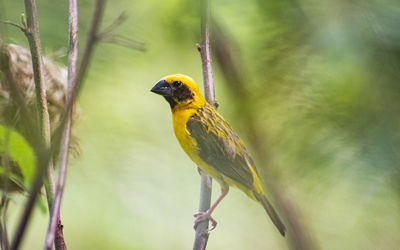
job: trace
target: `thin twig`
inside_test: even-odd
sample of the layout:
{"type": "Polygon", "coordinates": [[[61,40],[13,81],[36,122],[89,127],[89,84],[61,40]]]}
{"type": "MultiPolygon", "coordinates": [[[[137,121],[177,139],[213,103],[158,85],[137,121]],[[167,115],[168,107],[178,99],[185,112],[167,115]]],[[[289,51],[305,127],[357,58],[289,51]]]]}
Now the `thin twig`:
{"type": "MultiPolygon", "coordinates": [[[[86,76],[96,45],[101,41],[103,36],[107,33],[111,36],[112,31],[119,26],[122,22],[126,20],[126,15],[122,13],[117,19],[102,32],[100,32],[100,25],[104,15],[106,0],[96,0],[95,7],[92,17],[92,22],[89,31],[86,44],[83,53],[79,66],[79,70],[77,76],[75,88],[72,91],[72,95],[71,99],[76,100],[79,93],[83,86],[84,80],[86,76]]],[[[61,124],[64,125],[67,117],[63,116],[61,124]]],[[[139,44],[133,49],[141,50],[139,44]]],[[[125,45],[125,47],[131,47],[136,45],[125,45]]],[[[61,131],[61,125],[57,130],[57,131],[61,131]]]]}
{"type": "Polygon", "coordinates": [[[105,0],[96,0],[95,7],[92,18],[92,22],[89,31],[88,35],[87,40],[81,61],[79,66],[79,70],[76,82],[76,91],[73,92],[73,99],[75,99],[77,94],[81,88],[82,84],[87,72],[87,69],[91,60],[95,45],[99,41],[97,36],[101,21],[103,17],[105,8],[105,0]]]}
{"type": "Polygon", "coordinates": [[[25,26],[24,28],[23,26],[11,21],[7,20],[0,20],[0,22],[1,22],[5,24],[13,26],[18,28],[23,32],[25,33],[27,31],[25,26]]]}
{"type": "Polygon", "coordinates": [[[210,14],[211,16],[210,0],[201,0],[201,32],[199,48],[202,63],[205,94],[206,101],[213,106],[215,106],[215,95],[213,75],[212,64],[211,50],[210,39],[210,14]]]}
{"type": "Polygon", "coordinates": [[[29,195],[29,197],[19,223],[16,231],[14,235],[13,241],[11,245],[11,250],[17,250],[19,247],[24,234],[32,212],[35,202],[37,196],[43,184],[43,178],[46,173],[46,170],[51,158],[49,150],[46,150],[46,146],[39,141],[37,147],[38,148],[36,154],[38,157],[37,171],[36,171],[35,175],[29,195]]]}
{"type": "Polygon", "coordinates": [[[124,10],[114,21],[101,32],[97,34],[97,37],[101,39],[103,37],[105,37],[111,34],[111,33],[128,19],[128,16],[126,12],[124,10]]]}
{"type": "Polygon", "coordinates": [[[27,20],[27,29],[25,33],[30,47],[33,68],[37,102],[37,106],[39,113],[39,120],[41,125],[41,129],[42,137],[49,148],[50,144],[50,126],[48,109],[47,104],[45,79],[44,75],[42,53],[40,39],[39,34],[38,21],[35,0],[25,0],[25,9],[27,20]]]}
{"type": "Polygon", "coordinates": [[[113,34],[114,30],[127,20],[128,16],[126,12],[122,12],[113,22],[102,31],[99,31],[101,22],[104,14],[105,8],[106,0],[96,0],[95,7],[93,14],[92,22],[89,31],[88,35],[87,40],[81,61],[79,66],[79,70],[77,80],[77,89],[76,93],[73,93],[74,98],[82,87],[85,76],[95,48],[98,42],[104,42],[116,44],[129,48],[141,51],[145,51],[145,45],[141,43],[121,35],[117,35],[113,34]]]}
{"type": "MultiPolygon", "coordinates": [[[[211,58],[210,35],[210,0],[201,0],[201,28],[200,43],[198,47],[201,56],[205,94],[206,101],[210,104],[215,107],[216,102],[215,99],[214,83],[213,79],[212,62],[211,58]]],[[[203,212],[207,211],[210,207],[211,195],[211,178],[207,175],[201,171],[201,183],[200,192],[199,211],[203,212]]],[[[197,225],[196,230],[195,238],[193,248],[195,250],[204,250],[207,245],[209,234],[207,231],[209,222],[210,221],[206,220],[201,222],[197,225]]]]}
{"type": "MultiPolygon", "coordinates": [[[[59,222],[60,214],[60,209],[65,183],[67,171],[71,127],[72,109],[67,109],[67,118],[63,133],[59,158],[58,162],[59,164],[59,172],[56,190],[50,213],[50,219],[47,233],[44,248],[46,250],[51,250],[53,242],[55,242],[56,248],[62,250],[67,249],[63,238],[59,235],[55,236],[57,229],[57,225],[59,225],[58,231],[62,230],[62,226],[59,222]]],[[[67,107],[73,106],[72,92],[75,88],[77,76],[78,45],[78,17],[77,0],[69,0],[69,45],[68,68],[67,102],[67,107]]]]}
{"type": "MultiPolygon", "coordinates": [[[[49,115],[48,111],[46,93],[46,86],[44,77],[42,53],[39,33],[38,22],[35,0],[25,0],[26,26],[23,31],[27,38],[30,47],[36,94],[38,114],[39,118],[38,120],[40,124],[41,140],[39,140],[38,145],[44,147],[38,147],[39,155],[44,153],[45,157],[39,157],[39,161],[38,168],[28,201],[15,234],[14,240],[10,249],[18,249],[20,243],[26,228],[26,226],[31,216],[32,209],[37,195],[43,182],[42,178],[47,172],[48,168],[52,168],[52,164],[50,164],[50,156],[46,156],[47,152],[50,147],[51,140],[49,115]]],[[[51,185],[53,183],[52,176],[48,176],[50,187],[46,186],[46,190],[49,196],[52,192],[51,185]]]]}

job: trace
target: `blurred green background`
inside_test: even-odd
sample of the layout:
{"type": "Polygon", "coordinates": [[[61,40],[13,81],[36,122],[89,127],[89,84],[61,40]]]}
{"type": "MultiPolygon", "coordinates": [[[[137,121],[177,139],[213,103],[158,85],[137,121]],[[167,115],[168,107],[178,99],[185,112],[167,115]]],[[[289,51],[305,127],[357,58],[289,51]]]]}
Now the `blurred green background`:
{"type": "MultiPolygon", "coordinates": [[[[274,202],[281,193],[296,211],[296,218],[304,226],[302,230],[320,249],[396,249],[400,244],[400,167],[400,3],[396,1],[293,1],[242,1],[214,0],[212,4],[213,17],[220,30],[215,32],[213,43],[231,52],[232,59],[214,56],[216,95],[220,105],[219,111],[231,124],[247,143],[264,178],[263,182],[274,179],[277,187],[270,196],[274,202]],[[236,75],[225,69],[234,60],[236,75]]],[[[197,211],[200,179],[195,166],[180,148],[173,134],[168,103],[148,91],[159,79],[168,74],[183,73],[191,76],[201,85],[202,81],[201,64],[196,44],[199,40],[199,1],[170,0],[166,1],[137,1],[120,0],[108,2],[102,27],[113,21],[123,10],[131,17],[116,32],[146,44],[148,50],[143,53],[115,45],[102,43],[98,45],[79,101],[82,116],[73,129],[79,138],[82,152],[79,157],[71,159],[62,207],[62,215],[66,240],[69,249],[191,249],[194,236],[192,213],[197,211]]],[[[209,237],[208,249],[289,249],[288,239],[280,236],[261,207],[235,188],[213,214],[219,224],[209,237]]],[[[44,53],[63,64],[67,62],[67,1],[41,0],[37,2],[41,40],[44,53]]],[[[36,209],[22,249],[41,249],[44,241],[48,215],[36,209]]],[[[79,2],[80,48],[83,49],[93,8],[93,1],[83,0],[79,2]]],[[[4,0],[0,4],[1,18],[18,22],[24,10],[22,1],[4,0]]],[[[7,26],[3,40],[27,47],[26,39],[20,31],[7,26]]],[[[10,207],[11,225],[18,218],[25,199],[19,196],[10,207]]],[[[214,184],[213,201],[219,193],[219,186],[214,184]]]]}

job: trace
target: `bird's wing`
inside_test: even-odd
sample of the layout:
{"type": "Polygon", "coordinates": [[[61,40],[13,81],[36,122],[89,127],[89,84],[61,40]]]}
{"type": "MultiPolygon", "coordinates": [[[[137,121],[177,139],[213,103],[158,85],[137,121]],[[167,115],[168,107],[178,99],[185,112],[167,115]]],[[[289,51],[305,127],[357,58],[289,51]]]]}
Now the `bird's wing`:
{"type": "Polygon", "coordinates": [[[209,105],[199,109],[198,113],[190,118],[186,125],[188,131],[196,141],[199,156],[203,161],[217,170],[222,174],[230,178],[248,188],[253,190],[253,175],[251,170],[253,162],[242,141],[227,122],[209,105]]]}

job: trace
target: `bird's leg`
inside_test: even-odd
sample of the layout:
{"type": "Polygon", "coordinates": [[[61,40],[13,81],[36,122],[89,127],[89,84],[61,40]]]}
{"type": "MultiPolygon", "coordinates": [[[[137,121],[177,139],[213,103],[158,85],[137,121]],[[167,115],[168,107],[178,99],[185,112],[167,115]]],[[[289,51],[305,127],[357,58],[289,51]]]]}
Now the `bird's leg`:
{"type": "Polygon", "coordinates": [[[221,186],[221,193],[219,197],[218,198],[206,212],[199,212],[195,214],[194,215],[195,219],[194,226],[195,230],[197,226],[201,221],[208,219],[211,221],[212,225],[210,229],[207,231],[211,231],[214,230],[217,224],[217,223],[211,216],[211,215],[214,210],[227,194],[228,194],[229,190],[229,186],[226,184],[222,185],[221,186]]]}

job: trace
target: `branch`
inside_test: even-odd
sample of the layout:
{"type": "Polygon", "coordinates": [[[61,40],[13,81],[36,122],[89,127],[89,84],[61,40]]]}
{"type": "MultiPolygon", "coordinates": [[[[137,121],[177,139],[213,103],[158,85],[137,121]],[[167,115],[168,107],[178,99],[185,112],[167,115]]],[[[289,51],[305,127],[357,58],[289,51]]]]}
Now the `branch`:
{"type": "Polygon", "coordinates": [[[102,31],[98,31],[101,29],[99,28],[103,17],[105,8],[106,0],[96,0],[95,8],[93,14],[92,22],[90,28],[87,40],[79,68],[76,85],[77,85],[76,91],[72,94],[76,99],[76,95],[82,87],[83,81],[86,75],[88,67],[94,51],[95,45],[99,42],[106,42],[120,45],[128,48],[137,50],[141,51],[145,51],[145,45],[141,43],[121,35],[116,35],[112,32],[128,19],[127,13],[122,12],[113,22],[102,31]]]}
{"type": "Polygon", "coordinates": [[[95,8],[93,13],[91,26],[88,35],[87,40],[81,61],[77,78],[76,85],[76,91],[72,93],[75,100],[77,93],[81,88],[82,82],[86,75],[87,70],[94,51],[94,47],[98,40],[97,36],[100,24],[104,14],[105,4],[105,0],[96,0],[95,8]]]}
{"type": "Polygon", "coordinates": [[[25,6],[27,21],[27,30],[24,32],[28,40],[31,52],[32,63],[33,67],[37,102],[37,108],[38,108],[41,127],[42,138],[44,139],[45,143],[49,148],[50,144],[50,128],[49,115],[47,105],[46,92],[46,88],[44,74],[43,69],[43,63],[41,46],[39,34],[37,14],[35,3],[35,0],[25,0],[25,6]]]}
{"type": "MultiPolygon", "coordinates": [[[[30,47],[36,94],[36,101],[40,125],[39,124],[41,137],[38,141],[38,154],[44,154],[39,161],[38,168],[28,201],[15,234],[14,240],[11,246],[11,249],[18,249],[20,243],[23,236],[33,208],[36,197],[43,183],[43,178],[46,174],[47,170],[53,166],[50,162],[50,157],[47,152],[50,147],[50,140],[51,136],[50,131],[50,124],[46,94],[46,86],[44,81],[43,64],[42,54],[39,34],[38,21],[35,0],[25,0],[26,26],[24,17],[23,16],[24,29],[21,29],[26,36],[30,47]]],[[[48,196],[48,201],[51,201],[51,195],[52,193],[51,186],[54,182],[52,176],[48,176],[50,187],[46,185],[46,189],[48,196]]],[[[20,28],[23,26],[16,26],[20,28]]],[[[50,169],[49,173],[52,173],[50,169]]]]}
{"type": "MultiPolygon", "coordinates": [[[[79,70],[77,76],[76,83],[72,91],[71,98],[72,100],[76,100],[79,93],[82,88],[85,79],[96,45],[103,39],[105,34],[108,34],[108,36],[111,36],[112,31],[119,26],[122,22],[126,20],[126,15],[122,12],[117,19],[102,32],[98,31],[104,14],[105,8],[106,0],[96,0],[95,7],[92,17],[92,22],[89,31],[88,35],[87,40],[81,61],[79,66],[79,70]]],[[[63,129],[61,128],[64,126],[67,119],[66,112],[61,121],[60,125],[57,129],[58,133],[62,133],[63,129]]],[[[59,145],[56,142],[55,145],[59,145]]]]}
{"type": "Polygon", "coordinates": [[[112,23],[101,32],[97,34],[97,38],[98,36],[101,40],[101,38],[109,35],[117,28],[122,24],[128,19],[128,16],[124,10],[112,23]]]}
{"type": "Polygon", "coordinates": [[[50,213],[50,218],[44,249],[51,250],[54,241],[56,249],[67,249],[63,238],[59,233],[61,231],[62,233],[62,226],[60,220],[60,209],[65,183],[68,162],[69,146],[71,131],[72,108],[74,101],[72,94],[72,92],[75,88],[77,77],[78,42],[78,19],[77,0],[69,0],[69,45],[68,68],[67,102],[67,106],[66,115],[67,119],[64,127],[58,164],[59,162],[59,173],[56,190],[50,213]],[[55,237],[56,231],[58,231],[56,236],[55,237]]]}
{"type": "Polygon", "coordinates": [[[211,52],[210,39],[210,0],[201,0],[201,30],[200,43],[198,47],[201,57],[203,71],[203,75],[205,94],[206,101],[213,106],[215,106],[215,95],[213,75],[212,64],[211,52]]]}
{"type": "Polygon", "coordinates": [[[19,223],[10,249],[13,250],[17,250],[20,244],[29,220],[30,219],[32,210],[35,203],[36,198],[43,184],[43,177],[46,173],[47,167],[49,163],[51,158],[49,150],[48,151],[43,143],[39,142],[37,147],[38,149],[36,153],[38,157],[37,172],[36,170],[34,181],[33,179],[32,187],[29,194],[29,197],[19,223]]]}
{"type": "MultiPolygon", "coordinates": [[[[215,107],[216,106],[213,76],[211,55],[210,38],[210,0],[201,0],[201,28],[200,43],[198,47],[201,56],[205,94],[206,101],[211,105],[215,107]]],[[[203,212],[207,211],[210,207],[211,195],[212,190],[211,179],[209,176],[202,172],[201,173],[201,183],[200,192],[199,211],[203,212]]],[[[209,236],[208,229],[209,219],[199,223],[196,229],[195,239],[194,241],[193,250],[203,250],[206,248],[209,236]]]]}
{"type": "Polygon", "coordinates": [[[0,20],[0,22],[2,22],[4,24],[13,26],[18,28],[23,32],[25,33],[27,31],[26,27],[23,26],[8,20],[0,20]]]}

